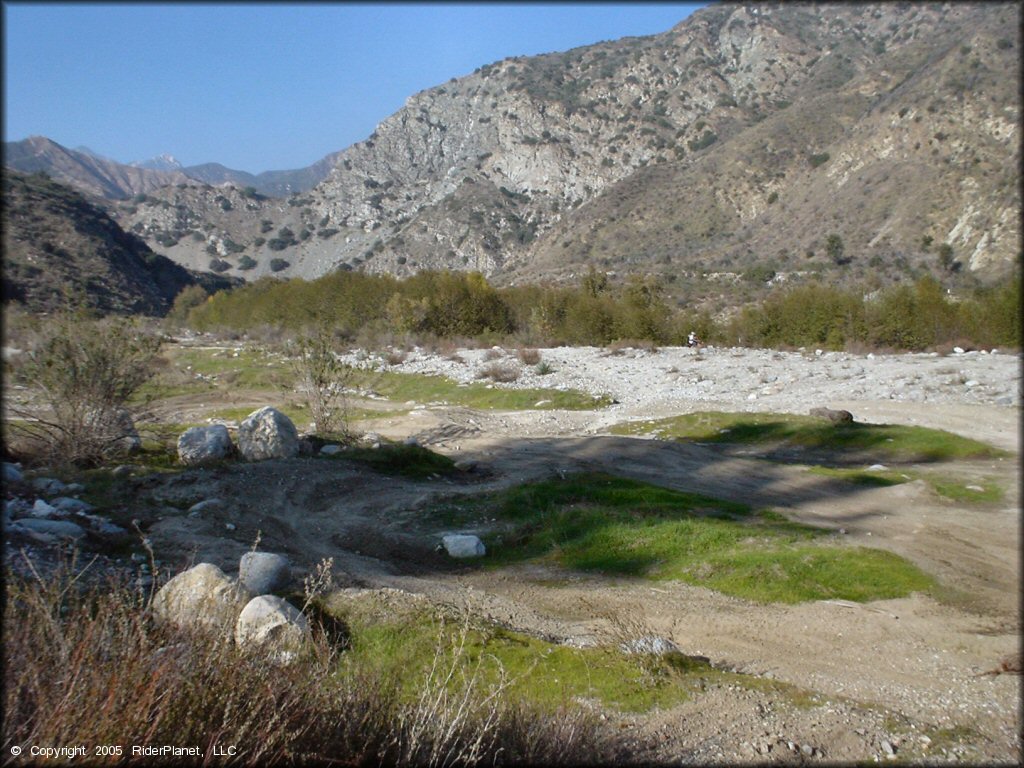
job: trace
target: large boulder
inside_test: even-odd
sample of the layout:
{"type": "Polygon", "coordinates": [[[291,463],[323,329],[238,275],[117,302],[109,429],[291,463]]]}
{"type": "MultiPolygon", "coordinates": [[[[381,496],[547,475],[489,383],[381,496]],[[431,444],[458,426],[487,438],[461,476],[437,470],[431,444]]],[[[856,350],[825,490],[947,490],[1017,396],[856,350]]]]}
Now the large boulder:
{"type": "Polygon", "coordinates": [[[257,646],[271,653],[272,657],[279,662],[288,663],[300,652],[311,636],[308,620],[300,611],[281,598],[271,595],[262,595],[254,598],[246,604],[237,619],[235,631],[235,641],[242,648],[257,646]]]}
{"type": "Polygon", "coordinates": [[[298,455],[300,448],[298,433],[292,421],[282,413],[273,407],[267,406],[250,414],[239,426],[237,436],[239,452],[248,460],[253,461],[277,458],[290,458],[298,455]]]}
{"type": "Polygon", "coordinates": [[[450,534],[443,537],[442,541],[443,545],[449,556],[456,558],[466,558],[481,557],[486,554],[485,546],[481,540],[476,535],[462,534],[450,534]]]}
{"type": "Polygon", "coordinates": [[[230,455],[233,449],[231,438],[226,427],[222,425],[207,426],[190,428],[180,435],[177,444],[178,457],[181,463],[192,466],[204,464],[224,459],[230,455]]]}
{"type": "Polygon", "coordinates": [[[262,595],[277,591],[285,587],[290,579],[289,565],[287,559],[279,554],[263,552],[247,552],[241,557],[239,571],[239,582],[255,594],[262,595]]]}
{"type": "Polygon", "coordinates": [[[854,422],[853,416],[849,411],[822,407],[811,408],[809,414],[812,416],[825,419],[835,424],[846,424],[854,422]]]}
{"type": "Polygon", "coordinates": [[[206,630],[231,632],[242,609],[252,597],[251,593],[228,577],[215,564],[201,563],[173,577],[154,596],[151,608],[156,618],[184,627],[206,630]]]}

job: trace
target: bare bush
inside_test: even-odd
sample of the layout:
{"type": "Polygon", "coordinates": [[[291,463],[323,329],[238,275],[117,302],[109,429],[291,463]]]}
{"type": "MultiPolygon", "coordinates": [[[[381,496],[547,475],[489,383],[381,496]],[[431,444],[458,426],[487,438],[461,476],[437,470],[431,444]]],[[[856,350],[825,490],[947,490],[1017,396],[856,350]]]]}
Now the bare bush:
{"type": "MultiPolygon", "coordinates": [[[[48,578],[5,575],[3,695],[4,745],[56,747],[66,744],[164,744],[199,745],[201,755],[174,761],[199,767],[217,744],[246,745],[235,762],[251,765],[316,764],[362,765],[377,764],[467,765],[605,763],[611,758],[612,738],[592,713],[565,707],[553,711],[510,699],[504,679],[485,685],[479,662],[470,662],[465,630],[454,639],[442,632],[430,672],[411,696],[401,693],[403,680],[390,679],[363,663],[339,664],[339,652],[324,632],[314,632],[311,651],[286,666],[267,664],[265,656],[203,635],[153,623],[147,614],[145,594],[113,579],[85,589],[81,575],[66,567],[48,578]]],[[[116,763],[150,765],[152,758],[123,754],[116,763]]]]}
{"type": "Polygon", "coordinates": [[[55,463],[95,464],[107,457],[125,451],[131,441],[137,441],[128,401],[153,374],[152,364],[160,345],[160,339],[142,331],[137,324],[125,319],[92,320],[74,312],[64,312],[55,316],[42,326],[33,349],[19,359],[16,374],[34,398],[11,406],[11,413],[19,419],[10,426],[29,444],[34,444],[44,460],[55,463]]]}
{"type": "Polygon", "coordinates": [[[489,362],[501,359],[505,356],[504,351],[498,348],[493,347],[484,352],[483,359],[485,362],[489,362]]]}
{"type": "Polygon", "coordinates": [[[387,351],[384,356],[385,362],[390,366],[399,365],[405,362],[407,358],[407,352],[402,349],[394,349],[394,348],[387,351]]]}
{"type": "Polygon", "coordinates": [[[348,435],[347,404],[345,396],[345,386],[352,373],[352,369],[338,358],[334,351],[332,338],[324,328],[314,334],[301,336],[287,346],[291,366],[296,376],[299,387],[304,392],[316,432],[321,435],[348,435]]]}
{"type": "Polygon", "coordinates": [[[532,366],[537,365],[541,362],[541,354],[536,348],[520,348],[517,352],[517,357],[523,364],[532,366]]]}
{"type": "Polygon", "coordinates": [[[506,363],[493,362],[482,367],[477,374],[477,378],[486,378],[499,383],[510,383],[518,380],[521,371],[514,365],[506,363]]]}

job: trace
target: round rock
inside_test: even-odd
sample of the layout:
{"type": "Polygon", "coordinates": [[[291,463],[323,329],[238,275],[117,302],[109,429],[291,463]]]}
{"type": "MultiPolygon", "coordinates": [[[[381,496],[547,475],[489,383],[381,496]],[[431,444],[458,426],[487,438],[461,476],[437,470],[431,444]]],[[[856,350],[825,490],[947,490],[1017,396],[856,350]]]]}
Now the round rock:
{"type": "Polygon", "coordinates": [[[221,460],[229,456],[232,450],[232,442],[227,428],[222,425],[207,426],[190,428],[180,435],[177,446],[179,460],[186,465],[193,466],[221,460]]]}
{"type": "Polygon", "coordinates": [[[276,660],[286,663],[294,658],[310,638],[310,629],[307,618],[297,609],[279,597],[268,595],[262,595],[254,598],[245,605],[238,617],[235,630],[235,641],[241,647],[259,646],[271,652],[276,660]]]}
{"type": "Polygon", "coordinates": [[[256,595],[263,595],[284,588],[290,579],[290,573],[288,561],[284,556],[274,553],[260,552],[247,552],[241,557],[239,571],[239,583],[256,595]]]}
{"type": "Polygon", "coordinates": [[[273,407],[268,406],[251,413],[239,426],[237,435],[239,451],[246,459],[252,461],[279,458],[290,458],[299,454],[300,449],[298,433],[292,421],[285,415],[273,407]]]}
{"type": "Polygon", "coordinates": [[[230,630],[234,625],[241,610],[252,597],[251,593],[228,577],[215,564],[201,563],[173,577],[156,594],[152,603],[152,611],[157,618],[180,626],[209,630],[230,630]]]}
{"type": "Polygon", "coordinates": [[[442,541],[443,545],[449,556],[456,558],[468,558],[481,557],[486,554],[486,549],[482,541],[476,535],[462,534],[451,534],[443,537],[442,541]]]}

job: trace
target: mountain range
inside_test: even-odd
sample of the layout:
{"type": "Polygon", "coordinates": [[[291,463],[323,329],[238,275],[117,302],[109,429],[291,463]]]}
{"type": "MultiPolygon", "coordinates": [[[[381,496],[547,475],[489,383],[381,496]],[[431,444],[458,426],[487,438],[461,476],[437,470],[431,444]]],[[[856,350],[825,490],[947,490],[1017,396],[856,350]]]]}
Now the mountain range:
{"type": "Polygon", "coordinates": [[[710,5],[663,34],[617,40],[540,56],[508,58],[414,95],[364,140],[288,177],[243,174],[212,164],[177,170],[106,169],[93,157],[72,166],[73,150],[36,149],[34,167],[26,167],[26,152],[4,145],[7,166],[49,174],[104,196],[116,221],[180,264],[250,278],[266,275],[314,277],[342,268],[406,275],[425,268],[477,269],[497,281],[573,279],[591,267],[618,274],[638,272],[659,276],[683,294],[699,282],[819,277],[885,283],[932,271],[955,279],[998,280],[1017,267],[1020,251],[1020,9],[1017,3],[749,4],[710,5]],[[97,173],[93,181],[73,178],[79,167],[97,173]]]}

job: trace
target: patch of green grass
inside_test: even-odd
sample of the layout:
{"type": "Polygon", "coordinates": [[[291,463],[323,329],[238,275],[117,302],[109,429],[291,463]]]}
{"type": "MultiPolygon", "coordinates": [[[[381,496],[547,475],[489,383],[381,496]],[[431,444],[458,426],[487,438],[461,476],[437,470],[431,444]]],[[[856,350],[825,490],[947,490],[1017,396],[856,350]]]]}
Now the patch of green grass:
{"type": "Polygon", "coordinates": [[[353,373],[350,385],[374,391],[394,401],[441,402],[481,409],[498,410],[550,409],[583,410],[602,408],[611,403],[608,397],[595,397],[575,390],[490,388],[485,384],[476,382],[463,386],[452,380],[441,376],[360,370],[353,373]]]}
{"type": "Polygon", "coordinates": [[[857,485],[872,487],[888,487],[919,479],[923,480],[938,494],[957,502],[982,504],[1002,501],[1004,494],[1003,489],[999,483],[992,479],[969,479],[959,478],[927,472],[884,470],[860,470],[815,466],[808,469],[811,473],[847,481],[857,485]]]}
{"type": "Polygon", "coordinates": [[[902,558],[883,551],[840,546],[824,541],[829,531],[791,521],[772,511],[753,514],[747,506],[599,474],[583,474],[564,479],[528,484],[475,499],[455,501],[435,512],[448,525],[496,517],[504,526],[485,538],[491,563],[504,564],[535,558],[548,559],[568,568],[620,576],[679,580],[752,600],[789,603],[825,599],[872,600],[899,597],[933,588],[933,579],[902,558]]]}
{"type": "Polygon", "coordinates": [[[375,672],[400,679],[406,696],[415,696],[436,657],[444,670],[456,667],[455,681],[476,674],[482,687],[503,679],[508,682],[510,695],[541,705],[557,706],[575,698],[591,699],[623,712],[645,712],[657,707],[669,707],[686,700],[699,687],[698,680],[721,674],[705,663],[686,658],[625,655],[614,647],[574,648],[551,643],[497,626],[440,619],[425,608],[413,610],[380,605],[368,612],[365,600],[331,599],[326,609],[349,627],[351,646],[342,659],[344,664],[371,667],[375,672]]]}
{"type": "Polygon", "coordinates": [[[890,487],[911,481],[914,477],[903,473],[891,470],[878,470],[837,468],[818,466],[811,466],[808,471],[814,474],[846,481],[856,485],[871,487],[890,487]]]}
{"type": "Polygon", "coordinates": [[[799,415],[713,412],[698,412],[665,419],[625,423],[614,426],[611,430],[614,434],[637,435],[652,435],[663,438],[710,443],[756,445],[768,448],[796,447],[854,455],[859,462],[867,457],[896,462],[927,462],[1005,456],[1005,452],[984,443],[939,430],[922,427],[863,423],[835,424],[817,418],[799,415]]]}
{"type": "Polygon", "coordinates": [[[454,462],[448,457],[417,445],[409,445],[384,443],[378,448],[355,448],[325,459],[353,461],[367,465],[375,471],[383,474],[404,476],[413,479],[426,479],[432,476],[443,476],[455,473],[454,462]]]}
{"type": "Polygon", "coordinates": [[[996,482],[990,479],[976,480],[967,480],[951,478],[940,479],[936,477],[928,477],[927,480],[933,489],[939,494],[954,501],[965,503],[992,503],[1002,501],[1004,494],[1002,487],[996,482]]]}

